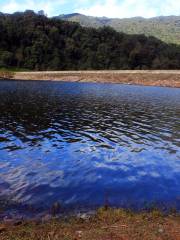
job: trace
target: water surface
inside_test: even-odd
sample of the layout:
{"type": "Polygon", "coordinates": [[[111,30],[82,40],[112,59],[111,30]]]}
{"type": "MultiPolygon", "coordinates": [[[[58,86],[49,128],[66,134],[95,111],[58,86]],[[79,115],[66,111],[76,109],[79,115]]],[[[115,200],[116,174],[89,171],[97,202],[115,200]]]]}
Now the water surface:
{"type": "Polygon", "coordinates": [[[180,114],[180,89],[154,87],[132,86],[111,84],[75,83],[16,81],[0,81],[0,200],[8,199],[14,209],[20,205],[42,207],[47,209],[55,202],[59,201],[64,208],[93,208],[107,203],[112,206],[143,208],[155,204],[163,206],[180,208],[180,126],[179,122],[180,114]]]}

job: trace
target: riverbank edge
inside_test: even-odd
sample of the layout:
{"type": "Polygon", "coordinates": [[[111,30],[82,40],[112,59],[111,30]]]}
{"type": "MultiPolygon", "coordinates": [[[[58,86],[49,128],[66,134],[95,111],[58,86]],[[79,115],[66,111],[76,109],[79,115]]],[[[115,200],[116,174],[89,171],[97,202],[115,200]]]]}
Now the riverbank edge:
{"type": "Polygon", "coordinates": [[[29,239],[34,240],[60,240],[58,239],[67,240],[73,240],[77,239],[90,240],[104,240],[108,239],[119,240],[131,240],[129,239],[138,240],[156,240],[178,240],[180,236],[180,215],[174,212],[167,214],[167,215],[156,209],[149,212],[136,212],[120,209],[111,209],[101,208],[93,215],[88,215],[84,214],[77,216],[68,217],[68,216],[61,219],[47,217],[41,220],[19,221],[13,223],[5,223],[7,222],[0,223],[0,240],[8,240],[12,239],[25,240],[29,239]]]}
{"type": "Polygon", "coordinates": [[[42,80],[47,81],[82,82],[105,83],[127,84],[130,85],[156,86],[169,87],[180,88],[180,70],[131,70],[133,71],[127,70],[107,70],[109,71],[103,70],[105,71],[55,71],[33,72],[14,72],[14,73],[11,79],[18,80],[42,80]]]}

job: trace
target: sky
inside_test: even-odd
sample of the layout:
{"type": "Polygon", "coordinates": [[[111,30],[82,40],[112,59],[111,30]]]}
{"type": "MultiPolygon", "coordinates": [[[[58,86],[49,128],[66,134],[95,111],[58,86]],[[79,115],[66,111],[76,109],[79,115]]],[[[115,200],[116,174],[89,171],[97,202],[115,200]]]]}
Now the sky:
{"type": "Polygon", "coordinates": [[[158,16],[180,15],[180,0],[0,0],[0,12],[11,13],[19,11],[23,11],[29,9],[36,11],[40,10],[44,10],[46,14],[50,17],[55,16],[62,14],[74,13],[76,12],[91,16],[100,16],[124,18],[139,16],[146,17],[146,18],[158,16]]]}

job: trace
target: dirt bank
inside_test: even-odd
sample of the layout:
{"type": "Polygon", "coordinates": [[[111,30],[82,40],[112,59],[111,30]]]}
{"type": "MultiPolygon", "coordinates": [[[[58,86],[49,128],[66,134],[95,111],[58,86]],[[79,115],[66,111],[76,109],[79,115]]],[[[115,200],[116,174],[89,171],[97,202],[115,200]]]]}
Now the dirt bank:
{"type": "Polygon", "coordinates": [[[15,224],[5,223],[0,223],[0,239],[3,240],[79,240],[148,240],[180,240],[180,218],[177,214],[172,214],[165,216],[160,212],[156,210],[149,213],[135,213],[129,212],[119,209],[114,210],[112,209],[107,210],[101,209],[93,216],[89,217],[85,216],[68,218],[61,220],[45,220],[40,222],[36,221],[26,222],[16,222],[15,224]]]}
{"type": "Polygon", "coordinates": [[[45,80],[58,81],[81,82],[89,82],[110,83],[133,84],[142,85],[153,86],[180,87],[180,70],[175,71],[162,70],[164,71],[130,71],[121,70],[117,71],[62,71],[56,72],[58,71],[50,72],[16,72],[13,79],[28,80],[45,80]]]}

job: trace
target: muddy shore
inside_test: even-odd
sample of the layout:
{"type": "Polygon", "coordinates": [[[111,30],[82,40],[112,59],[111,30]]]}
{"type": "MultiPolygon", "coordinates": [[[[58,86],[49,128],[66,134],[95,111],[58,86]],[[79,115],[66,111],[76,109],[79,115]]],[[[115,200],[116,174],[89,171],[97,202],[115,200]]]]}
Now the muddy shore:
{"type": "Polygon", "coordinates": [[[175,87],[180,88],[180,70],[166,70],[158,71],[160,70],[149,71],[137,70],[131,71],[127,70],[113,70],[111,71],[57,71],[51,72],[53,71],[39,72],[16,72],[13,77],[13,79],[24,80],[43,80],[58,81],[81,82],[87,82],[108,83],[132,84],[137,85],[154,86],[175,87]]]}

